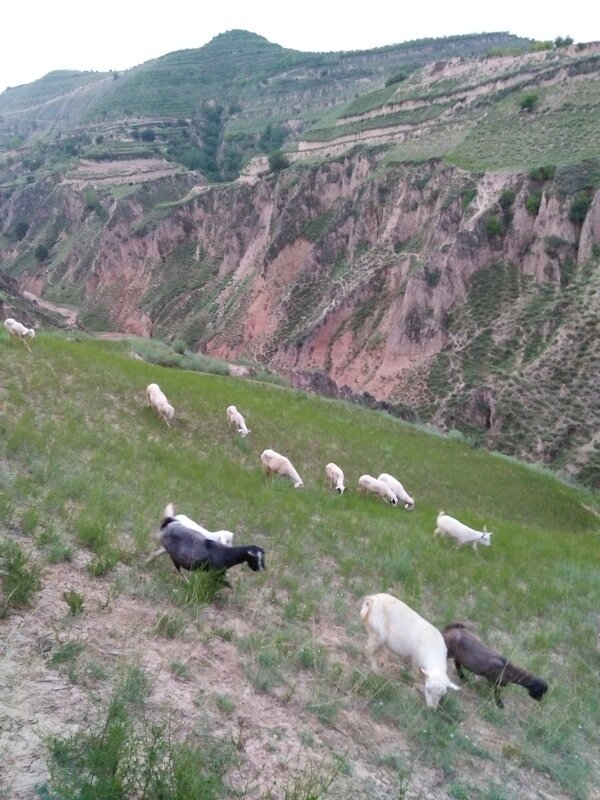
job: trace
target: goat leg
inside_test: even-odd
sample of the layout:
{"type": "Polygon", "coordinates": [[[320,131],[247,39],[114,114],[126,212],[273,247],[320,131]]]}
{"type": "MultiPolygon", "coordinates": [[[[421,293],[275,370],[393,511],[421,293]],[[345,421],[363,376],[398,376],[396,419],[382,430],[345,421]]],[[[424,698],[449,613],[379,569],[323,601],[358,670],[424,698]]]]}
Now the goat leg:
{"type": "Polygon", "coordinates": [[[495,703],[498,708],[504,708],[504,704],[500,696],[500,683],[495,681],[490,681],[491,686],[495,703]]]}
{"type": "Polygon", "coordinates": [[[462,666],[460,662],[455,659],[454,662],[457,674],[460,679],[465,680],[466,680],[466,676],[462,668],[462,666]]]}

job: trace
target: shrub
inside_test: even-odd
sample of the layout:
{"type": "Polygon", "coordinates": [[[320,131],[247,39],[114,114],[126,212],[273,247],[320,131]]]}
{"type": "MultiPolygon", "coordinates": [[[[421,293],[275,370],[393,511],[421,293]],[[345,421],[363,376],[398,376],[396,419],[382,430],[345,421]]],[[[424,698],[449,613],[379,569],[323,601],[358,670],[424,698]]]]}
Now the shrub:
{"type": "Polygon", "coordinates": [[[26,605],[30,602],[31,596],[41,588],[41,584],[39,567],[34,563],[28,563],[28,559],[24,551],[15,541],[5,541],[0,546],[0,574],[2,589],[0,600],[0,618],[6,615],[10,607],[18,607],[26,605]]]}
{"type": "Polygon", "coordinates": [[[63,591],[63,598],[67,604],[70,614],[75,615],[83,613],[85,602],[83,596],[74,590],[63,591]]]}
{"type": "Polygon", "coordinates": [[[502,209],[505,225],[509,225],[513,217],[513,206],[516,195],[515,191],[511,189],[506,189],[501,194],[498,202],[502,209]]]}
{"type": "Polygon", "coordinates": [[[155,139],[155,132],[151,129],[147,128],[142,131],[140,135],[141,140],[145,142],[153,142],[155,139]]]}
{"type": "Polygon", "coordinates": [[[531,169],[529,173],[530,178],[535,181],[542,181],[551,180],[554,178],[556,171],[556,166],[552,164],[536,167],[531,169]]]}
{"type": "Polygon", "coordinates": [[[531,91],[526,93],[521,97],[520,104],[520,108],[524,111],[531,112],[535,106],[539,98],[539,93],[531,91]]]}
{"type": "Polygon", "coordinates": [[[290,164],[289,160],[285,154],[280,150],[275,150],[270,153],[268,160],[269,164],[270,171],[275,173],[287,168],[290,164]]]}
{"type": "Polygon", "coordinates": [[[29,227],[28,222],[20,221],[15,224],[14,231],[16,238],[20,241],[25,237],[28,231],[29,227]]]}
{"type": "Polygon", "coordinates": [[[485,222],[485,228],[488,238],[490,238],[501,235],[504,230],[504,226],[502,221],[499,216],[495,215],[490,215],[485,222]]]}
{"type": "Polygon", "coordinates": [[[537,216],[541,204],[542,194],[539,192],[533,192],[526,197],[525,202],[525,206],[528,212],[534,216],[537,216]]]}
{"type": "Polygon", "coordinates": [[[402,82],[406,80],[408,76],[405,71],[401,71],[389,77],[385,82],[384,86],[387,87],[402,82]]]}
{"type": "Polygon", "coordinates": [[[186,342],[181,339],[177,339],[173,341],[172,347],[174,351],[179,354],[184,355],[186,351],[187,347],[186,342]]]}
{"type": "Polygon", "coordinates": [[[582,222],[585,218],[591,202],[591,197],[587,192],[579,193],[572,202],[569,211],[569,219],[575,222],[582,222]]]}
{"type": "Polygon", "coordinates": [[[34,255],[37,261],[41,263],[47,259],[49,255],[49,250],[45,245],[41,244],[35,248],[34,255]]]}

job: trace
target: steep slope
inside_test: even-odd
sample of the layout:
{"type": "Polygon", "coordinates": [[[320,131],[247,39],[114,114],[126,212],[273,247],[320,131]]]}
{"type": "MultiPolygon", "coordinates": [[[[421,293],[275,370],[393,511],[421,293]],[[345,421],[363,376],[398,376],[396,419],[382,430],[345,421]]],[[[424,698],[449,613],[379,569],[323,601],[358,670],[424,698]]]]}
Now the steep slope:
{"type": "MultiPolygon", "coordinates": [[[[600,59],[597,44],[509,57],[438,62],[379,93],[366,95],[332,115],[329,130],[360,125],[340,138],[314,140],[322,151],[301,150],[289,154],[293,166],[271,175],[258,164],[233,184],[209,185],[201,173],[177,170],[160,157],[162,144],[129,142],[146,148],[144,162],[127,160],[117,141],[98,143],[93,160],[74,156],[60,169],[7,156],[3,165],[1,261],[22,285],[52,300],[79,306],[83,322],[92,327],[183,338],[190,347],[228,358],[248,357],[293,375],[297,383],[386,403],[398,413],[460,430],[474,442],[554,465],[595,485],[599,482],[597,448],[600,415],[594,385],[598,357],[596,320],[600,229],[597,191],[600,184],[600,59]],[[363,139],[377,141],[385,118],[393,119],[394,139],[383,146],[357,145],[363,139]]],[[[264,40],[256,44],[276,60],[289,55],[264,40]]]]}
{"type": "Polygon", "coordinates": [[[11,800],[96,797],[141,797],[259,800],[290,797],[336,800],[446,800],[450,797],[565,800],[595,800],[600,775],[596,637],[598,630],[598,498],[535,470],[423,431],[384,414],[256,382],[162,368],[129,357],[127,346],[41,332],[31,355],[10,345],[0,328],[0,638],[3,644],[0,792],[11,800]],[[502,690],[506,709],[496,709],[486,681],[470,678],[432,713],[417,688],[421,679],[388,652],[379,656],[380,671],[369,669],[359,612],[364,594],[389,590],[439,627],[454,619],[468,622],[489,643],[550,684],[547,696],[535,703],[519,685],[502,690]],[[146,564],[166,503],[212,527],[234,530],[236,544],[256,543],[266,549],[266,570],[256,574],[242,565],[229,572],[232,589],[221,588],[201,573],[186,583],[165,557],[146,564]],[[485,522],[494,530],[492,546],[481,552],[457,550],[432,536],[440,506],[479,528],[485,522]],[[398,474],[417,501],[411,513],[356,493],[358,475],[380,469],[398,474]],[[261,472],[260,453],[267,445],[289,454],[305,482],[303,490],[261,472]],[[145,406],[145,386],[158,381],[177,410],[171,430],[145,406]],[[349,490],[341,497],[327,487],[324,465],[333,457],[345,470],[349,490]],[[227,427],[225,409],[231,401],[244,412],[253,432],[243,440],[227,427]],[[177,743],[188,746],[188,755],[163,774],[177,743]],[[119,699],[117,720],[108,713],[114,697],[119,699]]]}

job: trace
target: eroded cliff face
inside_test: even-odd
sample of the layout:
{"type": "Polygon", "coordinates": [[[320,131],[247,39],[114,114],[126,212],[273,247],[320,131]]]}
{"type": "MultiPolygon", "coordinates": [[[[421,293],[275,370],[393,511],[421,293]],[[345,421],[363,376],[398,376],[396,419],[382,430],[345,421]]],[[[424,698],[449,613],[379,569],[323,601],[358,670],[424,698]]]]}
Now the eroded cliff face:
{"type": "MultiPolygon", "coordinates": [[[[504,336],[521,360],[510,367],[522,373],[544,359],[569,328],[569,313],[563,313],[561,327],[528,314],[529,302],[539,304],[540,286],[555,304],[568,303],[580,284],[588,287],[587,303],[596,304],[595,284],[600,243],[600,199],[587,188],[574,187],[560,171],[543,182],[508,172],[473,175],[435,160],[411,166],[385,163],[385,154],[358,154],[312,167],[306,166],[225,186],[194,186],[190,175],[162,178],[119,199],[100,195],[104,216],[86,206],[80,192],[67,183],[52,184],[30,212],[32,237],[44,227],[50,203],[54,214],[58,255],[42,266],[20,266],[19,279],[22,287],[57,295],[75,292],[88,315],[118,329],[147,336],[173,335],[209,354],[231,360],[245,355],[279,371],[302,370],[326,374],[338,387],[418,410],[421,416],[447,427],[463,426],[501,444],[504,372],[488,357],[504,336]],[[484,293],[478,307],[479,276],[489,276],[497,297],[484,293]],[[589,206],[578,220],[572,212],[573,200],[584,195],[589,206]],[[483,335],[475,370],[469,344],[483,335]],[[542,337],[536,353],[525,344],[542,337]],[[483,319],[476,312],[491,301],[483,319]]],[[[543,461],[561,461],[541,443],[537,455],[543,461]]],[[[4,260],[18,257],[19,248],[1,253],[4,260]]],[[[18,217],[16,209],[3,209],[4,216],[18,217]]],[[[572,434],[573,448],[586,445],[572,434]]]]}

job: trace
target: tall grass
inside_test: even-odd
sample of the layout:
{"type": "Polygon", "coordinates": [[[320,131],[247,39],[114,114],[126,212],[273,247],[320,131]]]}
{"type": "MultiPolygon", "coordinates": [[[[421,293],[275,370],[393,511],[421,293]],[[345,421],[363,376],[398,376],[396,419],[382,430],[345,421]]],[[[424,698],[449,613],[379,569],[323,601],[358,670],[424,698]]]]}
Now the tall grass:
{"type": "MultiPolygon", "coordinates": [[[[40,334],[30,355],[1,341],[0,380],[4,413],[0,420],[0,527],[37,548],[36,558],[48,558],[40,528],[60,532],[61,540],[104,560],[106,580],[115,566],[125,564],[144,577],[130,589],[154,600],[160,612],[148,629],[166,645],[177,636],[177,664],[187,665],[189,642],[181,634],[188,623],[204,635],[219,636],[238,652],[241,678],[253,698],[267,696],[332,731],[354,715],[401,738],[415,765],[432,764],[461,793],[457,764],[467,765],[482,797],[489,788],[484,765],[493,764],[494,774],[537,775],[571,797],[590,798],[598,773],[596,744],[600,734],[596,643],[600,603],[598,498],[543,473],[407,425],[389,415],[256,382],[165,368],[130,359],[123,345],[40,334]],[[362,594],[381,591],[394,593],[439,627],[455,619],[471,623],[486,641],[548,681],[551,690],[541,704],[533,703],[519,686],[506,689],[507,713],[496,710],[486,684],[471,681],[434,716],[414,689],[415,678],[392,659],[383,660],[382,676],[371,675],[364,658],[364,633],[358,615],[362,594]],[[166,559],[145,567],[162,511],[168,501],[208,527],[234,530],[237,543],[257,543],[267,550],[267,570],[259,575],[236,567],[233,590],[211,587],[203,574],[187,585],[166,559]],[[495,532],[492,547],[473,554],[433,538],[436,514],[442,509],[477,527],[486,524],[495,532]],[[359,474],[395,473],[417,501],[413,513],[395,509],[353,490],[359,474]],[[260,467],[260,452],[269,446],[290,457],[305,482],[298,492],[283,478],[266,479],[260,467]],[[145,386],[158,381],[176,410],[175,423],[170,431],[145,405],[145,386]],[[242,447],[227,425],[226,407],[233,403],[242,411],[252,431],[242,447]],[[345,470],[348,490],[342,497],[329,491],[323,466],[332,459],[345,470]],[[202,610],[207,602],[221,609],[212,628],[202,610]],[[501,753],[483,740],[490,727],[503,743],[501,753]],[[235,634],[237,622],[248,627],[235,634]]],[[[132,726],[115,708],[109,734],[121,742],[132,726]]],[[[373,744],[373,764],[383,756],[373,744]]]]}

